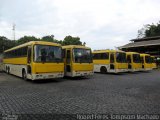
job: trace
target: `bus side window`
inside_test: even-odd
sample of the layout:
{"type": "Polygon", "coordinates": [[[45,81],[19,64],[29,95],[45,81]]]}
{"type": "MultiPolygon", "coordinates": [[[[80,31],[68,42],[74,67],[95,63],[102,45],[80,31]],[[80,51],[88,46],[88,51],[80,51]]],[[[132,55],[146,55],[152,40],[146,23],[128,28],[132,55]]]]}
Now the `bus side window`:
{"type": "Polygon", "coordinates": [[[129,55],[127,55],[127,62],[130,63],[131,63],[131,56],[129,55]]]}
{"type": "Polygon", "coordinates": [[[70,56],[71,52],[70,50],[67,50],[67,64],[70,64],[71,58],[71,54],[70,56]]]}
{"type": "Polygon", "coordinates": [[[101,59],[109,59],[109,54],[107,53],[101,53],[101,59]]]}
{"type": "Polygon", "coordinates": [[[110,55],[110,63],[114,63],[114,54],[112,52],[110,55]]]}
{"type": "Polygon", "coordinates": [[[28,57],[27,62],[30,63],[31,63],[31,46],[28,46],[28,57]]]}

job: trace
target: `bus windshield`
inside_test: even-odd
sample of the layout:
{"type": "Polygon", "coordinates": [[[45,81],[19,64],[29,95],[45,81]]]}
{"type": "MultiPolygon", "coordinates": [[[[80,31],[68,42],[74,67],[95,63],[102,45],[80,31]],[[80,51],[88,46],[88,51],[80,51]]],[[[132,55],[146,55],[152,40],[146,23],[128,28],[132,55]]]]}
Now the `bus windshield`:
{"type": "Polygon", "coordinates": [[[35,45],[34,48],[34,61],[37,62],[62,62],[62,51],[61,47],[56,46],[44,45],[35,45]]]}
{"type": "Polygon", "coordinates": [[[91,63],[92,61],[92,57],[91,50],[89,49],[78,48],[74,48],[73,50],[73,54],[74,62],[77,63],[91,63]]]}
{"type": "Polygon", "coordinates": [[[152,63],[156,63],[156,59],[153,57],[151,57],[151,61],[152,63]]]}
{"type": "Polygon", "coordinates": [[[151,62],[151,57],[149,56],[145,56],[145,62],[147,63],[151,63],[152,61],[151,62]]]}
{"type": "Polygon", "coordinates": [[[118,52],[116,52],[116,61],[119,63],[126,63],[127,62],[126,57],[126,53],[118,52]]]}
{"type": "Polygon", "coordinates": [[[141,63],[140,55],[138,54],[133,54],[133,62],[136,63],[141,63]]]}

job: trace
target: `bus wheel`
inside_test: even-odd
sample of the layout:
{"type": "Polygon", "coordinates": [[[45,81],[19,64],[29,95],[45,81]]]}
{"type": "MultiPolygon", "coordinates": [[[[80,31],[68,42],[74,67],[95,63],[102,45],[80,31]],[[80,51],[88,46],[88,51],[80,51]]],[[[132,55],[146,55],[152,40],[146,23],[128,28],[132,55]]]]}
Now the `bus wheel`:
{"type": "Polygon", "coordinates": [[[23,68],[22,74],[22,78],[25,80],[27,80],[27,75],[25,70],[23,68]]]}
{"type": "Polygon", "coordinates": [[[107,71],[106,67],[102,66],[104,67],[101,67],[100,71],[102,74],[106,74],[107,72],[107,71]]]}
{"type": "Polygon", "coordinates": [[[7,71],[8,69],[7,73],[10,74],[10,67],[8,67],[8,68],[7,71]]]}

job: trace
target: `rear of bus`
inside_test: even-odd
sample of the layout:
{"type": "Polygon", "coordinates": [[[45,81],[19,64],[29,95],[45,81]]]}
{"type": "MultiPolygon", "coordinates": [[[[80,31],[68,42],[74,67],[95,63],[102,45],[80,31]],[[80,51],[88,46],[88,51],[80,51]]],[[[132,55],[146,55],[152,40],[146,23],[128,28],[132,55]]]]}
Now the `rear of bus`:
{"type": "Polygon", "coordinates": [[[55,43],[47,42],[34,42],[31,47],[31,59],[27,66],[28,71],[30,71],[30,73],[26,72],[28,73],[27,76],[28,78],[33,80],[40,79],[45,79],[58,78],[62,78],[64,75],[64,64],[62,58],[62,50],[61,45],[55,43]]]}
{"type": "Polygon", "coordinates": [[[135,52],[128,52],[126,53],[127,55],[128,69],[128,71],[132,72],[139,71],[142,69],[142,65],[140,57],[140,54],[135,52]]]}
{"type": "Polygon", "coordinates": [[[145,71],[152,70],[152,65],[151,58],[149,54],[140,54],[142,65],[142,71],[145,71]]]}
{"type": "Polygon", "coordinates": [[[114,72],[116,73],[125,72],[129,71],[128,70],[128,66],[126,58],[126,53],[122,51],[116,51],[115,54],[115,64],[114,62],[115,66],[114,72]]]}
{"type": "Polygon", "coordinates": [[[65,64],[65,75],[68,76],[73,77],[84,76],[88,76],[93,75],[93,62],[92,57],[91,48],[83,46],[75,45],[70,45],[66,46],[63,46],[63,49],[67,50],[65,51],[66,55],[65,57],[66,59],[64,60],[65,64]],[[68,61],[69,58],[70,60],[68,61]],[[70,58],[69,57],[70,55],[70,58]]]}

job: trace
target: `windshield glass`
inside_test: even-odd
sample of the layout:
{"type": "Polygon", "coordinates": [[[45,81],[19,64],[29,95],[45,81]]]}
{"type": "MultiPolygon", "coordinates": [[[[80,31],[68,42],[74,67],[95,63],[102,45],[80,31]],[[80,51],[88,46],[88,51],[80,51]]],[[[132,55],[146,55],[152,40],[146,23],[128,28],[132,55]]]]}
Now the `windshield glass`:
{"type": "Polygon", "coordinates": [[[78,48],[74,48],[73,50],[73,54],[74,62],[77,63],[91,63],[92,61],[92,57],[91,50],[89,49],[78,48]]]}
{"type": "Polygon", "coordinates": [[[127,62],[126,57],[126,53],[118,52],[116,52],[116,61],[119,63],[126,63],[127,62]]]}
{"type": "Polygon", "coordinates": [[[156,63],[156,59],[153,57],[151,57],[151,61],[152,63],[156,63]]]}
{"type": "Polygon", "coordinates": [[[61,47],[56,46],[42,45],[35,45],[34,50],[34,61],[37,62],[62,62],[62,51],[61,47]]]}
{"type": "Polygon", "coordinates": [[[147,63],[151,63],[152,61],[151,62],[151,57],[149,56],[145,56],[145,62],[147,63]]]}
{"type": "Polygon", "coordinates": [[[141,63],[140,55],[138,54],[133,54],[133,62],[136,63],[141,63]]]}

